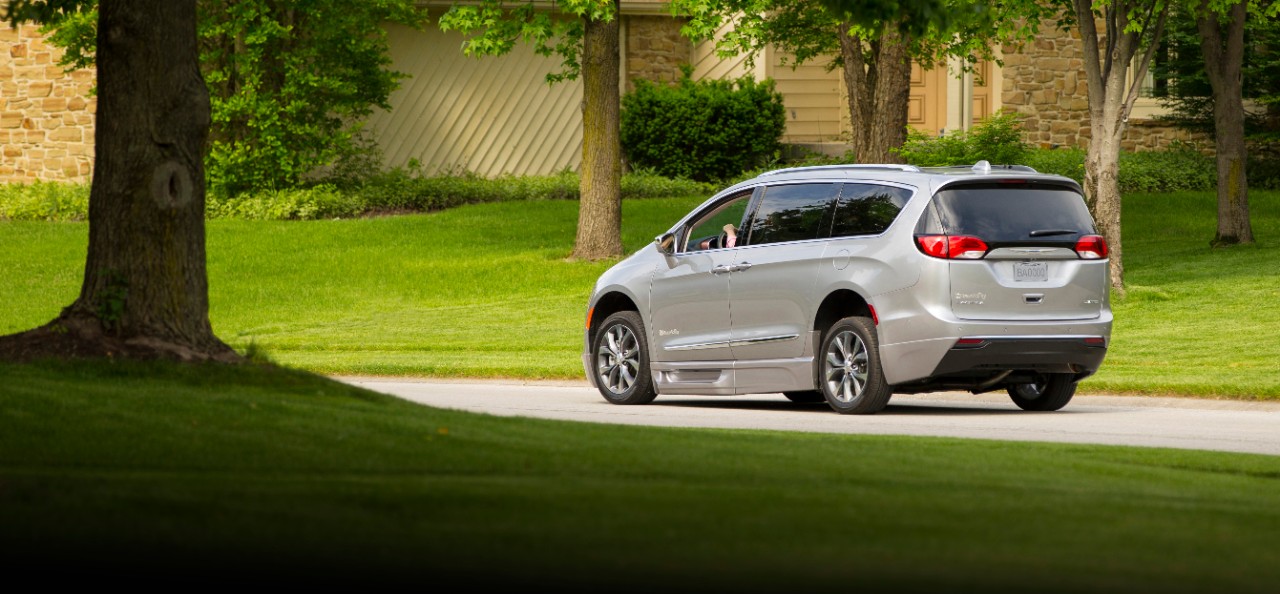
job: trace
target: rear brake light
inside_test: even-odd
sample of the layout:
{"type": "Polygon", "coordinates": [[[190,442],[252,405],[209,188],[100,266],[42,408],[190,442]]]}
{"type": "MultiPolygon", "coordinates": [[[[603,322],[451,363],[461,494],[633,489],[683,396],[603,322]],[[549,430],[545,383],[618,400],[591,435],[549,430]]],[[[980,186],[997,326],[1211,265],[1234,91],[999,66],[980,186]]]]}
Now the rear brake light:
{"type": "Polygon", "coordinates": [[[1086,235],[1079,238],[1074,248],[1081,259],[1103,259],[1107,257],[1108,253],[1108,248],[1105,240],[1102,236],[1096,235],[1086,235]]]}
{"type": "Polygon", "coordinates": [[[919,249],[924,253],[934,257],[946,259],[982,259],[988,251],[988,245],[978,237],[969,236],[922,235],[916,238],[919,249]]]}

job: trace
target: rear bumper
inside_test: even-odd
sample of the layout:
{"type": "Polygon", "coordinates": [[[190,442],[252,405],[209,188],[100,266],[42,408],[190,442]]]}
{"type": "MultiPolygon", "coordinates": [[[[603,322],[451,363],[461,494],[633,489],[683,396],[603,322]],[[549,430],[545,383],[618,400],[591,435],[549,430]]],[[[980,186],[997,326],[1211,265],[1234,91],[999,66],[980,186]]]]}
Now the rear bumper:
{"type": "Polygon", "coordinates": [[[1083,378],[1097,371],[1106,355],[1106,338],[1099,335],[1079,336],[1021,337],[966,337],[960,340],[946,352],[930,375],[934,377],[954,376],[971,372],[994,372],[1004,370],[1033,371],[1043,373],[1071,373],[1083,378]]]}

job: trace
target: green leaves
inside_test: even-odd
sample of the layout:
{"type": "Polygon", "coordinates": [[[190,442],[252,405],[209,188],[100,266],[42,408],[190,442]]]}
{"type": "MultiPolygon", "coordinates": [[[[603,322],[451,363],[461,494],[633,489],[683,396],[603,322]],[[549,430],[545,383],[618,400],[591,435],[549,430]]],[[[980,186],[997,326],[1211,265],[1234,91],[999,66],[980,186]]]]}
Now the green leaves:
{"type": "Polygon", "coordinates": [[[255,190],[282,189],[297,186],[305,175],[360,150],[355,141],[359,131],[358,122],[376,107],[389,107],[388,98],[403,75],[388,69],[386,22],[394,22],[417,28],[425,24],[425,14],[416,9],[412,0],[374,0],[352,3],[335,0],[201,0],[202,69],[210,89],[213,112],[212,140],[206,165],[210,184],[216,194],[232,195],[255,190]]]}
{"type": "Polygon", "coordinates": [[[468,56],[496,56],[508,53],[518,42],[531,43],[539,55],[561,57],[562,71],[547,75],[547,82],[552,83],[575,79],[579,76],[584,19],[610,21],[617,17],[613,0],[563,0],[550,7],[536,8],[533,2],[518,3],[513,6],[499,0],[482,0],[478,2],[452,5],[439,21],[440,28],[445,31],[458,31],[467,37],[463,45],[463,53],[468,56]]]}
{"type": "Polygon", "coordinates": [[[661,87],[643,80],[636,80],[636,90],[622,97],[621,142],[633,168],[648,168],[662,176],[707,181],[727,179],[777,156],[780,149],[779,140],[785,127],[785,114],[781,94],[777,93],[772,80],[757,82],[749,78],[732,81],[691,81],[687,69],[678,87],[661,87]]]}

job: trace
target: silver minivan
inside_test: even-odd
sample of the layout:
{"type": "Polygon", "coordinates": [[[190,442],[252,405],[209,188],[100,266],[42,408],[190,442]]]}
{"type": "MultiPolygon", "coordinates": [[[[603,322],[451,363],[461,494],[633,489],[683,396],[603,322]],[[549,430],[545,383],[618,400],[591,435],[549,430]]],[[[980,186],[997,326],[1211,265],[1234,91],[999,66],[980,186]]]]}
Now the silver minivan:
{"type": "Polygon", "coordinates": [[[884,409],[892,394],[962,389],[974,393],[1005,389],[1019,408],[1035,411],[1059,410],[1070,401],[1080,380],[1097,371],[1105,356],[1111,333],[1107,250],[1075,181],[1022,166],[993,166],[984,161],[971,167],[919,168],[907,165],[848,165],[787,168],[768,172],[718,192],[645,247],[601,274],[588,303],[583,359],[586,375],[608,402],[641,405],[661,395],[728,395],[779,393],[796,402],[826,402],[839,413],[868,414],[884,409]]]}

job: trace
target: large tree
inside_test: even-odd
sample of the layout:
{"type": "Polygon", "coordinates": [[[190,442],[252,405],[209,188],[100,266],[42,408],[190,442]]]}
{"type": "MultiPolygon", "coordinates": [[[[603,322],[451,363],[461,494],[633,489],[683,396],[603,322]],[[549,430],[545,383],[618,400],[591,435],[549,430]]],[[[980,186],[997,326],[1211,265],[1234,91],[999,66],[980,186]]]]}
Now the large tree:
{"type": "Polygon", "coordinates": [[[1090,120],[1090,133],[1085,162],[1085,185],[1086,198],[1109,246],[1110,283],[1115,292],[1124,293],[1121,227],[1121,200],[1117,176],[1121,141],[1144,77],[1161,39],[1169,8],[1165,0],[1072,0],[1073,15],[1080,34],[1087,85],[1090,120]]]}
{"type": "MultiPolygon", "coordinates": [[[[51,322],[39,328],[0,339],[0,357],[19,359],[53,356],[115,356],[233,361],[240,357],[213,333],[208,317],[204,214],[205,207],[204,150],[210,119],[209,95],[198,65],[195,0],[101,0],[97,27],[98,103],[95,130],[95,163],[89,205],[89,243],[81,295],[51,322]]],[[[57,0],[47,2],[15,0],[6,5],[9,20],[50,17],[56,11],[77,9],[80,3],[57,0]]]]}
{"type": "Polygon", "coordinates": [[[539,54],[561,56],[563,69],[548,76],[549,83],[577,79],[580,73],[584,84],[582,173],[580,184],[580,205],[575,244],[572,255],[575,259],[596,260],[621,256],[621,156],[619,122],[619,49],[619,0],[565,0],[550,7],[535,6],[533,1],[519,2],[510,6],[500,0],[482,0],[473,3],[456,4],[439,20],[443,30],[458,30],[470,36],[463,48],[467,55],[492,56],[506,54],[519,42],[532,43],[539,54]]]}
{"type": "Polygon", "coordinates": [[[1246,17],[1249,11],[1249,0],[1198,0],[1195,13],[1204,65],[1212,89],[1217,173],[1218,222],[1216,235],[1210,244],[1216,247],[1253,242],[1248,203],[1248,187],[1246,171],[1247,151],[1245,140],[1245,115],[1242,71],[1244,62],[1246,17]]]}
{"type": "Polygon", "coordinates": [[[795,66],[816,58],[829,58],[831,67],[842,69],[852,127],[850,141],[855,160],[865,163],[899,161],[895,151],[906,139],[912,61],[928,69],[957,56],[968,68],[980,59],[999,60],[992,48],[995,44],[1025,42],[1033,37],[1046,10],[1036,1],[991,3],[968,0],[947,0],[893,3],[820,0],[672,0],[672,12],[691,18],[682,31],[695,40],[715,39],[717,53],[722,57],[744,54],[749,65],[765,48],[776,48],[787,53],[795,66]]]}
{"type": "MultiPolygon", "coordinates": [[[[212,122],[206,165],[212,190],[226,195],[296,186],[309,173],[351,156],[360,156],[363,147],[358,138],[364,117],[376,107],[389,108],[388,98],[404,74],[390,70],[386,23],[393,22],[418,27],[425,23],[425,12],[415,6],[415,0],[365,0],[353,3],[346,0],[197,0],[200,65],[211,94],[212,122]]],[[[96,0],[81,0],[82,10],[55,14],[45,27],[52,43],[65,49],[63,65],[79,68],[93,66],[96,40],[96,0]]]]}

